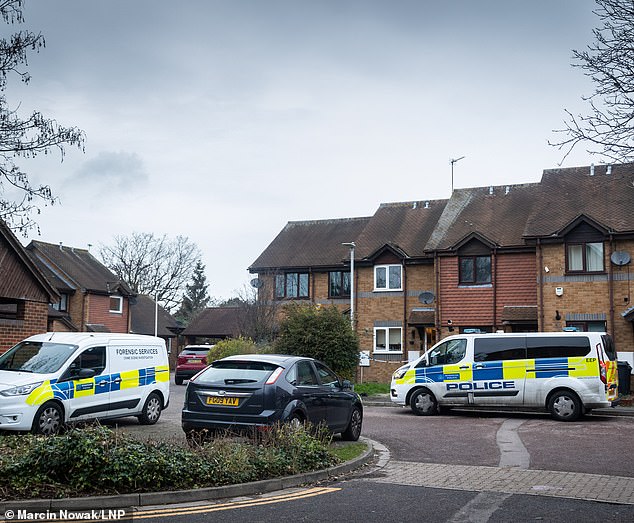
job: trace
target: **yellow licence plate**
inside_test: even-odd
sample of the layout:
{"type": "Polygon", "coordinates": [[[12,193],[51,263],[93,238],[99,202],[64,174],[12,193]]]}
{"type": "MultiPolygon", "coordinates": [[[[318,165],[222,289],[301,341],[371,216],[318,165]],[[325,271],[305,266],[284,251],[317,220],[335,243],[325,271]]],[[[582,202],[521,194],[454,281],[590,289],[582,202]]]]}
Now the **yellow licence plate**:
{"type": "Polygon", "coordinates": [[[239,398],[235,397],[228,397],[206,396],[206,404],[211,405],[238,406],[239,402],[239,398]]]}

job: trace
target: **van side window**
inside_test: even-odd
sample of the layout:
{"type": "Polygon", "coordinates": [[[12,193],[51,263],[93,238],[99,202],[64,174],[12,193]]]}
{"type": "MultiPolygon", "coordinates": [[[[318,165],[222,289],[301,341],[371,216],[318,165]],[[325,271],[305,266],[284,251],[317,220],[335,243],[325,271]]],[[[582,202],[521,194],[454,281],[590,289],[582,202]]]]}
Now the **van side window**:
{"type": "MultiPolygon", "coordinates": [[[[454,339],[440,344],[429,353],[428,358],[430,366],[437,365],[453,364],[457,363],[463,359],[466,353],[466,348],[467,344],[466,339],[454,339]]],[[[425,359],[423,358],[416,367],[425,365],[425,359]]]]}
{"type": "Polygon", "coordinates": [[[106,347],[92,347],[81,353],[71,364],[69,368],[71,375],[75,375],[82,369],[92,369],[95,371],[95,375],[99,375],[105,370],[106,364],[106,347]]]}
{"type": "Polygon", "coordinates": [[[527,344],[528,358],[558,358],[580,356],[586,356],[590,351],[590,344],[588,336],[568,336],[564,337],[527,337],[527,344]]]}
{"type": "Polygon", "coordinates": [[[474,361],[479,362],[489,361],[512,360],[526,359],[526,351],[524,337],[510,338],[476,338],[474,341],[474,361]]]}

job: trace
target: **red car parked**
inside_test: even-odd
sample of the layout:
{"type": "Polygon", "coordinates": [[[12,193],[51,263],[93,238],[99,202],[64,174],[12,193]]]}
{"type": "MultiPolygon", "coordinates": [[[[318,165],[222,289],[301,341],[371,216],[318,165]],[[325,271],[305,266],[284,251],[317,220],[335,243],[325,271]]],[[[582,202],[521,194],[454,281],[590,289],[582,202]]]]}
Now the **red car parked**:
{"type": "Polygon", "coordinates": [[[188,380],[207,366],[207,354],[214,345],[188,345],[178,354],[177,365],[175,373],[175,383],[178,385],[182,385],[184,380],[188,380]]]}

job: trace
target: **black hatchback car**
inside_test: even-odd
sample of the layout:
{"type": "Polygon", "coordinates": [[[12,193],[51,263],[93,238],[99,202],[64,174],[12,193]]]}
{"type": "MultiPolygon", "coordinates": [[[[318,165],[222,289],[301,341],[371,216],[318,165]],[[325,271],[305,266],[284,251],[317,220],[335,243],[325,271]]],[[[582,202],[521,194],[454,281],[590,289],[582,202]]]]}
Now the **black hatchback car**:
{"type": "Polygon", "coordinates": [[[343,381],[324,364],[311,358],[281,355],[241,355],[232,356],[215,361],[188,383],[182,415],[182,428],[188,434],[207,429],[211,432],[221,429],[240,432],[263,428],[278,422],[324,424],[332,433],[341,433],[343,440],[357,441],[362,430],[363,408],[361,398],[354,392],[349,381],[343,381]]]}

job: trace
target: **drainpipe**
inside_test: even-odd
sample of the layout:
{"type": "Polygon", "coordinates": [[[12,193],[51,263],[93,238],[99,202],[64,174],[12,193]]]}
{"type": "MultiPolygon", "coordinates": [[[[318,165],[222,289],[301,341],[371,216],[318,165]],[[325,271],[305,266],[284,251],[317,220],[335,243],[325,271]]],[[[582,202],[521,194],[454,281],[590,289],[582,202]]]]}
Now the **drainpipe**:
{"type": "MultiPolygon", "coordinates": [[[[407,272],[406,267],[405,260],[403,260],[403,333],[404,331],[403,341],[405,346],[403,351],[403,355],[405,355],[405,350],[409,351],[409,344],[407,343],[409,334],[409,329],[407,323],[407,272]]],[[[409,355],[408,358],[409,361],[409,355]]]]}
{"type": "Polygon", "coordinates": [[[86,331],[85,327],[87,322],[85,316],[86,312],[85,311],[86,309],[87,291],[84,289],[81,290],[82,294],[81,319],[80,328],[80,332],[84,332],[86,331]]]}
{"type": "Polygon", "coordinates": [[[435,319],[436,341],[439,341],[441,337],[441,319],[441,310],[440,287],[439,264],[438,252],[434,250],[434,262],[435,282],[436,300],[435,315],[435,319]]]}
{"type": "MultiPolygon", "coordinates": [[[[613,337],[615,336],[614,299],[614,284],[613,280],[614,276],[613,264],[609,261],[609,302],[610,306],[609,311],[609,318],[610,326],[608,331],[613,337]]],[[[609,257],[610,261],[614,250],[614,239],[612,234],[610,234],[609,241],[610,248],[609,257]]]]}
{"type": "Polygon", "coordinates": [[[538,288],[539,296],[539,318],[538,331],[544,332],[544,308],[543,285],[543,253],[542,248],[541,241],[538,237],[537,241],[538,261],[538,280],[539,290],[538,288]]]}
{"type": "Polygon", "coordinates": [[[494,333],[497,329],[497,313],[496,315],[497,309],[497,249],[493,248],[493,265],[494,263],[493,270],[493,327],[494,333]]]}

